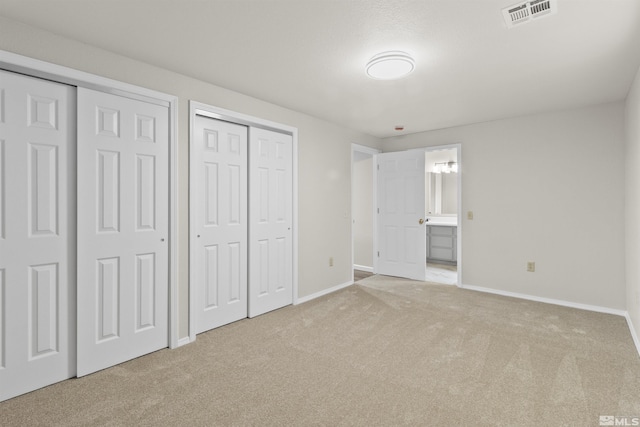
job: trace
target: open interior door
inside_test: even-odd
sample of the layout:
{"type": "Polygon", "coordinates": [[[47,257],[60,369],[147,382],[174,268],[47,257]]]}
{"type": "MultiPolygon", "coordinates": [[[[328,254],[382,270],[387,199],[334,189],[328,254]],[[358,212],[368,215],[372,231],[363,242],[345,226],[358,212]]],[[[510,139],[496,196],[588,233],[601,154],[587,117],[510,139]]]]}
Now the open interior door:
{"type": "Polygon", "coordinates": [[[421,149],[399,152],[385,153],[376,155],[377,163],[377,194],[378,206],[377,210],[378,256],[378,274],[408,278],[422,281],[426,280],[426,231],[424,222],[425,208],[425,153],[421,149]]]}

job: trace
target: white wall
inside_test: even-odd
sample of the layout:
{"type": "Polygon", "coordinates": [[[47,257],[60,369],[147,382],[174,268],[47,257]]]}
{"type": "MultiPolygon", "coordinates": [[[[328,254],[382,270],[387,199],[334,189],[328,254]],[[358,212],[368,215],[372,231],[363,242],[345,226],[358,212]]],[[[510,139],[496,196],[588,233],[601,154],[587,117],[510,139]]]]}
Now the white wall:
{"type": "Polygon", "coordinates": [[[350,200],[351,142],[378,148],[380,141],[376,138],[213,85],[77,42],[0,17],[0,49],[174,95],[179,96],[178,141],[179,221],[179,337],[187,336],[188,314],[188,100],[194,100],[235,111],[297,127],[299,132],[299,295],[303,297],[349,281],[352,277],[351,252],[351,204],[350,200]],[[334,267],[329,267],[327,259],[334,256],[334,267]]]}
{"type": "Polygon", "coordinates": [[[613,103],[593,107],[500,120],[386,139],[382,142],[384,151],[394,151],[418,147],[462,143],[462,284],[615,309],[625,309],[624,254],[624,159],[623,103],[613,103]],[[536,273],[526,273],[526,261],[536,261],[536,273]],[[474,220],[467,220],[466,211],[474,211],[474,220]]]}
{"type": "Polygon", "coordinates": [[[353,190],[352,195],[353,217],[354,222],[353,227],[354,263],[356,265],[368,267],[373,267],[373,162],[373,156],[369,155],[359,158],[355,158],[353,166],[352,179],[353,190]]]}
{"type": "Polygon", "coordinates": [[[627,310],[636,333],[640,333],[640,69],[639,69],[626,101],[625,116],[626,146],[625,154],[626,188],[625,232],[626,240],[626,290],[627,310]]]}

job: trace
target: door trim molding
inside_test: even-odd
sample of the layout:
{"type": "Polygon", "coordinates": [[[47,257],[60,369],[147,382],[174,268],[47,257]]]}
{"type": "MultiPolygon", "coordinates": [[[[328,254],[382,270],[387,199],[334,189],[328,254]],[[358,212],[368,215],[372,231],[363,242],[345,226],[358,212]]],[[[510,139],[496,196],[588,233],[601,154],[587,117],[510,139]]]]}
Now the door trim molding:
{"type": "Polygon", "coordinates": [[[169,270],[169,330],[168,343],[170,348],[178,347],[184,343],[179,337],[178,322],[179,317],[178,306],[178,203],[178,182],[177,167],[178,161],[177,138],[178,132],[177,128],[178,98],[172,95],[103,77],[5,51],[0,50],[0,68],[5,70],[79,87],[87,88],[168,107],[169,111],[169,270]]]}
{"type": "MultiPolygon", "coordinates": [[[[264,129],[291,135],[293,140],[292,154],[293,166],[292,222],[293,232],[292,236],[293,254],[292,266],[293,282],[293,304],[295,305],[299,302],[298,295],[298,129],[294,127],[199,102],[189,99],[189,165],[196,163],[194,158],[195,152],[193,146],[195,142],[194,125],[196,115],[207,117],[242,125],[264,129]]],[[[191,278],[195,277],[195,264],[192,260],[191,254],[196,254],[195,240],[192,235],[191,224],[196,224],[194,201],[189,194],[189,293],[189,342],[195,341],[196,337],[196,294],[191,282],[191,278]]],[[[195,179],[195,168],[189,167],[189,189],[195,179]]]]}

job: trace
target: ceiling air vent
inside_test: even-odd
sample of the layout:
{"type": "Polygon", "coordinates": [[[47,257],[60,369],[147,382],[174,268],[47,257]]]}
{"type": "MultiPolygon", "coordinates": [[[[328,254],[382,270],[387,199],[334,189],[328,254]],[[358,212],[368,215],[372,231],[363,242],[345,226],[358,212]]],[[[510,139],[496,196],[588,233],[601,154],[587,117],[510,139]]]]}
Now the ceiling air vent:
{"type": "Polygon", "coordinates": [[[557,11],[557,0],[533,0],[516,4],[502,10],[502,13],[508,28],[537,19],[546,16],[554,15],[557,11]]]}

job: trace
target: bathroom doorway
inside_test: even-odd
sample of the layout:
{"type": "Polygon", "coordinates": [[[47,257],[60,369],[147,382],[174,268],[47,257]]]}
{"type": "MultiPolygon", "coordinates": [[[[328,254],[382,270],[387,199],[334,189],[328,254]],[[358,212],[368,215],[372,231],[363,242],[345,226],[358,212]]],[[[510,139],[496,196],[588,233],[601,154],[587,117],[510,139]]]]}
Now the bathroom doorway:
{"type": "Polygon", "coordinates": [[[459,146],[425,148],[425,217],[427,241],[427,255],[426,259],[427,271],[427,281],[445,284],[458,284],[460,253],[459,247],[461,234],[459,221],[461,208],[461,193],[460,189],[461,181],[459,173],[459,146]]]}

